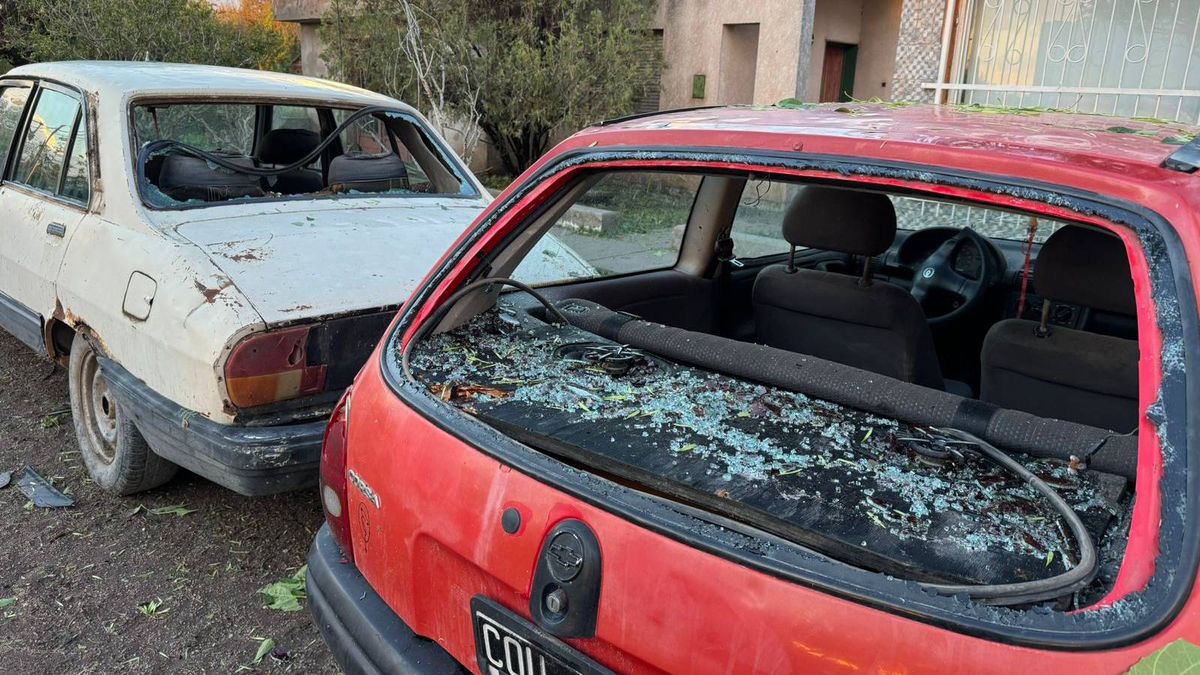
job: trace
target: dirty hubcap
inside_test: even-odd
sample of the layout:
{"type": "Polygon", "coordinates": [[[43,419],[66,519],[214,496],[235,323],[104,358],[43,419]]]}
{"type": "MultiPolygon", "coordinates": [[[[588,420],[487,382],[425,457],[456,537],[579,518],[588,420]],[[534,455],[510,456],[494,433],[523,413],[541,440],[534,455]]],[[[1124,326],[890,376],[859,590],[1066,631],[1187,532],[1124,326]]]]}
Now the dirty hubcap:
{"type": "Polygon", "coordinates": [[[94,354],[90,352],[86,357],[80,372],[81,402],[85,419],[83,421],[89,437],[91,449],[104,463],[111,463],[115,457],[117,434],[117,404],[111,394],[106,380],[100,370],[94,354]]]}

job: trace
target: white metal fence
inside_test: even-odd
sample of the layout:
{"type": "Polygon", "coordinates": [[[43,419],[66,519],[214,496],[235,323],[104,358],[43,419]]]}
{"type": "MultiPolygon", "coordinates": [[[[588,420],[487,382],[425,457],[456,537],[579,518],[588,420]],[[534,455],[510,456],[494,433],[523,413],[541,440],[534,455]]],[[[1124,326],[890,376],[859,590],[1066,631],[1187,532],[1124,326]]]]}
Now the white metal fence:
{"type": "Polygon", "coordinates": [[[1013,107],[1039,106],[1124,116],[1166,118],[1194,124],[1200,121],[1200,67],[1197,37],[1200,26],[1200,0],[957,0],[957,29],[949,56],[949,76],[946,81],[924,85],[937,93],[935,100],[943,101],[942,92],[947,90],[951,101],[1013,107]]]}

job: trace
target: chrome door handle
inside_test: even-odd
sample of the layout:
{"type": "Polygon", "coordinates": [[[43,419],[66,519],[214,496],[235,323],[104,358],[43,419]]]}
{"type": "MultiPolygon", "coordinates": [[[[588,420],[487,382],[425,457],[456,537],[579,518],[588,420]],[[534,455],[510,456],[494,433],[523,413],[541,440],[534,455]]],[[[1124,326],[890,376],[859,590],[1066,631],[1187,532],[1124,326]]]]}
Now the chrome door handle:
{"type": "Polygon", "coordinates": [[[47,224],[46,233],[61,238],[65,236],[66,230],[65,226],[61,223],[54,222],[47,224]]]}

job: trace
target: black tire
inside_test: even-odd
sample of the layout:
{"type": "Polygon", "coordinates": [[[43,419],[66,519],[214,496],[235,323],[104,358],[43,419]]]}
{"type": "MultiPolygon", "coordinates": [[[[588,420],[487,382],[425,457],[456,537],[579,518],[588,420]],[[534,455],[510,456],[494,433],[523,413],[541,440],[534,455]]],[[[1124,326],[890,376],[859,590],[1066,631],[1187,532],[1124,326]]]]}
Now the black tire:
{"type": "Polygon", "coordinates": [[[68,381],[72,416],[82,457],[92,479],[107,492],[123,496],[155,488],[169,481],[176,473],[178,466],[154,453],[131,419],[117,404],[100,369],[93,346],[84,333],[76,333],[72,343],[68,371],[68,381]]]}

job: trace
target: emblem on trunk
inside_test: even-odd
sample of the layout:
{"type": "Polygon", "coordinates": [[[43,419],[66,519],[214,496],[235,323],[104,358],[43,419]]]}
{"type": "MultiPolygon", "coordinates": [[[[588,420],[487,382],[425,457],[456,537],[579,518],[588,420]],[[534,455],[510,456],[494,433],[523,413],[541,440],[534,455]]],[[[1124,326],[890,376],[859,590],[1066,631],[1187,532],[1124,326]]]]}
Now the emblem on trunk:
{"type": "Polygon", "coordinates": [[[351,483],[361,494],[377,508],[380,506],[380,501],[377,495],[373,490],[356,472],[351,469],[347,473],[351,483]]]}
{"type": "Polygon", "coordinates": [[[551,576],[558,581],[565,582],[572,580],[579,574],[584,562],[584,552],[583,545],[578,536],[571,532],[564,531],[557,534],[551,541],[547,549],[546,558],[551,576]]]}

